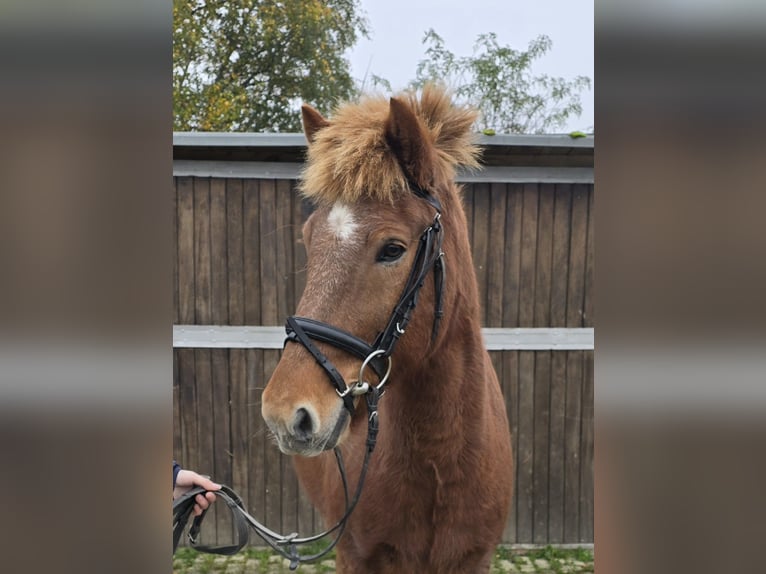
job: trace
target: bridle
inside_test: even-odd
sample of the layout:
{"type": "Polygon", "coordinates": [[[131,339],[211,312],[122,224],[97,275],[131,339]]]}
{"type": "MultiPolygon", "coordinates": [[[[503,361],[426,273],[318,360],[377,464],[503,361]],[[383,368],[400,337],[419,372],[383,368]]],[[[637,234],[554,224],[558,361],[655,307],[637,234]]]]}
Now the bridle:
{"type": "Polygon", "coordinates": [[[444,254],[442,250],[443,234],[441,222],[441,205],[438,199],[410,181],[410,187],[414,194],[428,202],[436,211],[433,221],[421,234],[412,267],[399,299],[393,310],[385,327],[371,344],[333,325],[303,317],[293,316],[287,317],[286,328],[287,338],[285,342],[299,343],[309,352],[325,373],[351,415],[355,412],[353,397],[366,394],[370,387],[363,377],[365,367],[369,366],[379,378],[377,389],[382,393],[391,369],[391,356],[400,337],[404,334],[418,301],[419,294],[430,271],[434,270],[435,299],[434,320],[431,339],[432,343],[436,340],[443,312],[444,254]],[[363,361],[358,380],[353,386],[348,385],[330,360],[313,344],[312,340],[324,342],[355,356],[363,361]]]}
{"type": "MultiPolygon", "coordinates": [[[[302,345],[322,368],[352,417],[355,412],[354,397],[364,396],[367,408],[368,420],[366,450],[354,496],[349,500],[348,484],[340,448],[334,450],[343,486],[346,510],[340,520],[325,532],[306,538],[298,538],[297,532],[285,536],[272,531],[258,522],[246,511],[240,497],[226,485],[214,493],[224,500],[232,512],[239,537],[234,545],[213,547],[196,545],[201,523],[206,512],[195,518],[189,531],[189,540],[198,551],[220,554],[235,554],[248,543],[248,525],[275,551],[290,561],[290,570],[295,570],[300,562],[310,562],[322,557],[335,547],[360,497],[371,454],[374,449],[379,429],[378,416],[378,401],[390,376],[392,364],[391,356],[399,339],[405,332],[418,301],[419,294],[430,272],[434,272],[435,300],[431,344],[435,343],[443,314],[443,290],[445,271],[441,217],[441,204],[437,198],[409,179],[410,189],[415,195],[429,203],[436,211],[433,221],[421,234],[413,264],[402,292],[384,328],[371,344],[333,325],[305,317],[291,316],[286,319],[286,343],[296,343],[302,345]],[[313,341],[319,341],[333,346],[362,360],[358,380],[349,386],[332,362],[317,348],[313,341]],[[334,532],[338,533],[328,547],[313,555],[300,555],[297,546],[317,541],[334,532]],[[364,380],[364,372],[368,366],[378,377],[378,385],[372,385],[364,380]]],[[[194,497],[206,490],[196,487],[174,502],[174,552],[194,505],[194,497]]]]}

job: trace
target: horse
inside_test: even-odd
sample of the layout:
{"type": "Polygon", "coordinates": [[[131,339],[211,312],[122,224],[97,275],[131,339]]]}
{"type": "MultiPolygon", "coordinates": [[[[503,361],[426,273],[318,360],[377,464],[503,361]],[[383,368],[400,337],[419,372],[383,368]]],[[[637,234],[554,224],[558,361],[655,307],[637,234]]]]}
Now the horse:
{"type": "Polygon", "coordinates": [[[301,107],[308,149],[299,189],[316,207],[303,226],[303,242],[307,251],[306,285],[294,317],[288,320],[288,339],[279,362],[262,395],[262,415],[282,452],[292,456],[299,482],[327,525],[337,523],[347,508],[332,449],[341,449],[351,479],[361,474],[373,407],[361,398],[370,390],[380,397],[375,414],[379,432],[358,503],[337,546],[336,565],[338,573],[487,573],[507,520],[512,494],[512,452],[505,403],[480,330],[480,304],[460,190],[454,182],[457,166],[478,167],[478,147],[471,129],[477,113],[452,101],[447,89],[433,85],[387,98],[372,95],[338,106],[329,121],[308,104],[301,107]]]}

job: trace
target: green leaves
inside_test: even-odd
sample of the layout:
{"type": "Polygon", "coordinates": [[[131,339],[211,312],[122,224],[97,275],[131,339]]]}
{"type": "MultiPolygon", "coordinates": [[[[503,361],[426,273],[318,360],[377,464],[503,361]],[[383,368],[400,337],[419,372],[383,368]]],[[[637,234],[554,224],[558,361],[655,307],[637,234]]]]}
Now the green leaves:
{"type": "Polygon", "coordinates": [[[426,58],[420,61],[416,69],[416,78],[410,85],[414,88],[420,88],[429,81],[442,82],[453,90],[459,102],[475,106],[482,112],[476,128],[484,134],[488,130],[509,133],[549,133],[564,126],[570,116],[578,116],[582,111],[580,92],[591,87],[590,79],[582,75],[572,80],[533,74],[532,65],[553,47],[549,37],[541,35],[530,42],[526,50],[517,50],[499,43],[495,33],[479,34],[474,45],[473,56],[459,57],[447,49],[442,38],[432,29],[425,33],[423,42],[426,46],[426,58]]]}
{"type": "Polygon", "coordinates": [[[299,106],[302,102],[310,103],[326,115],[335,102],[354,96],[354,83],[344,53],[355,44],[359,36],[367,36],[367,23],[359,13],[359,0],[174,0],[173,88],[174,92],[174,130],[278,132],[301,130],[299,106]]]}

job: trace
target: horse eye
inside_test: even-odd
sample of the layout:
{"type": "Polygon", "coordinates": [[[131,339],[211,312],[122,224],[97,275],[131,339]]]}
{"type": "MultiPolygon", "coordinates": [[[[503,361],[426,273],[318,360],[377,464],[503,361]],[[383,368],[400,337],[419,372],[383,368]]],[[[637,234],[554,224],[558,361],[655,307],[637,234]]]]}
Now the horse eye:
{"type": "Polygon", "coordinates": [[[398,260],[404,253],[406,251],[404,247],[398,244],[394,243],[388,243],[382,248],[377,257],[377,262],[392,262],[398,260]]]}

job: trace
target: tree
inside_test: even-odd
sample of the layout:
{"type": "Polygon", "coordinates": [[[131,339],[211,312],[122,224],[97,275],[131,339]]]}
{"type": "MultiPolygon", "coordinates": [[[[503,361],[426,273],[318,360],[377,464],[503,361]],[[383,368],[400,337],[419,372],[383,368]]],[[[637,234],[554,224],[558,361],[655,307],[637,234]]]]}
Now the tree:
{"type": "Polygon", "coordinates": [[[545,75],[534,76],[531,71],[532,64],[550,50],[552,42],[548,36],[541,35],[531,41],[526,51],[519,51],[499,44],[495,33],[480,34],[475,42],[473,56],[459,58],[445,47],[443,39],[432,29],[425,33],[423,43],[427,45],[426,59],[420,61],[411,87],[419,88],[429,81],[440,81],[452,88],[458,100],[476,107],[481,111],[478,130],[492,129],[498,132],[531,134],[548,133],[564,126],[568,118],[582,113],[580,90],[591,88],[589,77],[579,76],[570,81],[545,75]]]}
{"type": "Polygon", "coordinates": [[[359,0],[174,0],[173,9],[174,27],[173,62],[174,129],[212,131],[301,131],[298,102],[309,102],[325,114],[337,101],[352,97],[355,93],[354,82],[350,74],[350,64],[342,55],[361,35],[367,37],[367,22],[359,13],[359,0]]]}

